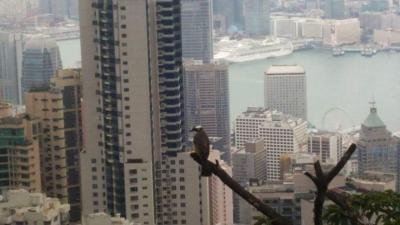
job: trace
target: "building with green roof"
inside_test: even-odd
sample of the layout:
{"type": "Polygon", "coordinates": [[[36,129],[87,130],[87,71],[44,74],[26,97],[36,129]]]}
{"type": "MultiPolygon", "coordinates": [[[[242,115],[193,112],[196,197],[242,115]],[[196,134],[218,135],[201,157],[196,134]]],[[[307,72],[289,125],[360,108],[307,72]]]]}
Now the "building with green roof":
{"type": "Polygon", "coordinates": [[[398,141],[387,128],[385,124],[379,116],[374,102],[373,101],[369,114],[361,126],[360,138],[357,144],[358,149],[358,153],[359,173],[361,175],[369,171],[391,173],[397,173],[396,169],[397,163],[397,145],[398,141]]]}

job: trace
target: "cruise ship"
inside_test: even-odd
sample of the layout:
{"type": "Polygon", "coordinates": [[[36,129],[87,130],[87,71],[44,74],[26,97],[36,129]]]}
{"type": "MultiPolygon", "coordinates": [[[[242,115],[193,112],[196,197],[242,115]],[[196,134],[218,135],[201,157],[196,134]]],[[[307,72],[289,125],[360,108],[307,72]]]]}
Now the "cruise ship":
{"type": "Polygon", "coordinates": [[[263,40],[249,39],[244,39],[238,40],[234,39],[230,39],[226,37],[222,39],[215,44],[215,50],[216,54],[214,56],[215,59],[233,63],[245,62],[250,61],[262,59],[278,57],[285,56],[291,54],[294,50],[293,44],[289,41],[285,39],[277,38],[267,38],[263,40]]]}

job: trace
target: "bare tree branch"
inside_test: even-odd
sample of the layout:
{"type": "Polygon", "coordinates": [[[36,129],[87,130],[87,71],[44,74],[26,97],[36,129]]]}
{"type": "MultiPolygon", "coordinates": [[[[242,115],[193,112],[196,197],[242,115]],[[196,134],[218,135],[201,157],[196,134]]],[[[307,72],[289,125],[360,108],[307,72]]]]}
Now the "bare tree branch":
{"type": "MultiPolygon", "coordinates": [[[[314,202],[314,225],[323,225],[322,219],[322,215],[325,198],[327,194],[329,185],[333,179],[337,176],[342,169],[350,158],[356,149],[356,145],[352,144],[342,157],[338,163],[326,174],[323,171],[320,162],[318,161],[314,163],[315,177],[309,173],[304,174],[311,179],[316,186],[317,190],[316,195],[314,202]]],[[[336,196],[331,193],[328,196],[332,197],[334,202],[338,204],[341,208],[345,210],[349,210],[348,204],[336,196]]],[[[354,222],[355,217],[350,215],[349,219],[354,222]]]]}
{"type": "Polygon", "coordinates": [[[206,167],[215,175],[220,178],[222,182],[232,189],[233,191],[239,195],[250,204],[266,216],[271,220],[272,225],[293,225],[293,222],[283,217],[278,213],[271,207],[265,204],[260,200],[246,190],[238,183],[230,177],[230,175],[226,173],[223,169],[219,167],[219,165],[213,163],[207,160],[206,162],[202,162],[199,157],[196,153],[191,153],[191,157],[199,164],[202,166],[207,163],[206,167]]]}
{"type": "Polygon", "coordinates": [[[327,182],[330,183],[338,174],[343,168],[356,150],[356,144],[352,144],[344,154],[340,160],[333,169],[331,169],[327,175],[327,182]]]}

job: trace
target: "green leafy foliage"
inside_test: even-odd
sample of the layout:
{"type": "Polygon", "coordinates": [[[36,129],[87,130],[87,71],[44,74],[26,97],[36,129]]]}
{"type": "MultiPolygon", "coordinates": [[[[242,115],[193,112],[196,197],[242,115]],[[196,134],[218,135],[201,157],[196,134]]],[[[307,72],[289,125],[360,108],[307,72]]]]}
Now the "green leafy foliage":
{"type": "Polygon", "coordinates": [[[256,225],[272,225],[270,220],[265,216],[254,216],[253,219],[257,221],[253,224],[256,225]]]}
{"type": "Polygon", "coordinates": [[[386,191],[384,192],[370,192],[351,196],[348,200],[351,207],[351,212],[347,212],[340,208],[336,205],[330,205],[326,207],[323,217],[324,221],[329,225],[351,225],[349,218],[350,214],[356,216],[360,224],[383,225],[400,225],[400,194],[392,191],[386,191]]]}

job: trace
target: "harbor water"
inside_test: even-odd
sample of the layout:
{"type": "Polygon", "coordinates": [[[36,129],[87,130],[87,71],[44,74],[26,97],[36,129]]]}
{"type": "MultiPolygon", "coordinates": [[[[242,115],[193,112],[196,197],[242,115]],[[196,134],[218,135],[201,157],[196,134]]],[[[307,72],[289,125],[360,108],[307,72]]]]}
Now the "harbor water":
{"type": "MultiPolygon", "coordinates": [[[[294,53],[284,57],[233,64],[229,65],[230,79],[230,101],[231,121],[249,106],[264,106],[264,73],[269,66],[279,64],[299,64],[305,68],[307,79],[308,120],[317,128],[330,129],[344,129],[359,125],[367,117],[369,110],[369,103],[374,99],[378,108],[378,113],[391,131],[400,131],[400,53],[381,52],[371,57],[364,57],[357,53],[349,53],[339,57],[333,57],[331,51],[323,50],[307,50],[294,53]]],[[[59,44],[64,68],[76,67],[80,57],[80,44],[79,40],[58,41],[59,44]]]]}

